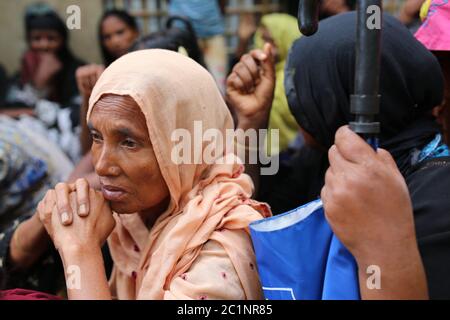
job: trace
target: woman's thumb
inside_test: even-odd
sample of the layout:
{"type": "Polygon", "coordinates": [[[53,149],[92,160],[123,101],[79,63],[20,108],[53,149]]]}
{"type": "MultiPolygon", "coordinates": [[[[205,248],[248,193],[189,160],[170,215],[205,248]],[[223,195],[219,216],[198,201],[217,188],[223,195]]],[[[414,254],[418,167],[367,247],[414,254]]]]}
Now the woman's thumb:
{"type": "Polygon", "coordinates": [[[265,43],[263,49],[264,54],[266,55],[266,59],[263,60],[262,66],[264,73],[267,77],[274,78],[275,78],[275,65],[274,60],[275,62],[275,58],[273,55],[273,50],[272,44],[268,43],[265,43]]]}

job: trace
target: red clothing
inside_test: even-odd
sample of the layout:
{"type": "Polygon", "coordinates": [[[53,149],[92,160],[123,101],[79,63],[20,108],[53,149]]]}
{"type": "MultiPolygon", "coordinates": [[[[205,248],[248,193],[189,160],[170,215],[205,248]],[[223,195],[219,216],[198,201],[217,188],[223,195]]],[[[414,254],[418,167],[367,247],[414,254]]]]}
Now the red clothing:
{"type": "Polygon", "coordinates": [[[11,289],[13,290],[0,291],[0,300],[62,300],[61,298],[56,296],[40,292],[30,290],[22,289],[11,289]]]}

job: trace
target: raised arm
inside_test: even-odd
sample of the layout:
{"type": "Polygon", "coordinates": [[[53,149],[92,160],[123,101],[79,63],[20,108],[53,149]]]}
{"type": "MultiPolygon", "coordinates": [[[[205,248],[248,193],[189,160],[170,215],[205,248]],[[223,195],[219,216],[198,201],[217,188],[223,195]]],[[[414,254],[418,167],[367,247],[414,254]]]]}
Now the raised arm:
{"type": "MultiPolygon", "coordinates": [[[[236,129],[241,129],[245,131],[249,129],[267,129],[274,94],[275,82],[275,75],[274,58],[272,55],[272,49],[270,44],[266,44],[263,50],[254,50],[249,53],[242,56],[240,61],[233,69],[227,80],[227,102],[235,116],[236,122],[236,129]]],[[[257,190],[259,179],[259,164],[249,164],[248,161],[245,165],[246,173],[251,176],[257,190]]],[[[249,159],[249,152],[258,152],[258,150],[246,145],[246,141],[237,141],[239,145],[246,146],[246,159],[249,159]]]]}

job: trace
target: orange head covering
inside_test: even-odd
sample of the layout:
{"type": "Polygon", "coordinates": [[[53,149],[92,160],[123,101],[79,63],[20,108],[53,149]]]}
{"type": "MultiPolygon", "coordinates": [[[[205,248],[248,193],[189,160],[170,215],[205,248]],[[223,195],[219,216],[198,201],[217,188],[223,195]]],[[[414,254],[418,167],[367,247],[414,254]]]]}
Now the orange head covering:
{"type": "MultiPolygon", "coordinates": [[[[149,134],[161,172],[170,192],[171,199],[169,205],[149,231],[138,214],[115,215],[117,226],[108,240],[115,267],[111,281],[113,291],[118,298],[161,299],[168,297],[177,297],[177,292],[168,294],[173,279],[189,269],[198,256],[205,243],[212,239],[221,244],[232,263],[248,299],[258,298],[260,293],[258,278],[256,272],[250,273],[245,270],[243,262],[254,259],[250,241],[241,243],[234,230],[247,230],[248,223],[271,214],[267,206],[250,200],[253,186],[250,178],[243,173],[243,166],[237,163],[235,154],[224,152],[217,156],[217,160],[225,158],[229,160],[208,164],[195,159],[194,164],[176,164],[171,157],[177,143],[170,138],[176,129],[182,128],[194,135],[194,121],[201,121],[203,131],[217,128],[225,137],[226,129],[233,130],[232,118],[211,75],[203,68],[192,60],[180,54],[165,50],[154,49],[134,52],[126,55],[117,60],[106,69],[95,86],[89,102],[88,119],[97,101],[105,94],[127,95],[133,98],[145,116],[149,134]]],[[[182,289],[184,293],[192,291],[192,296],[196,295],[196,287],[182,289]]],[[[205,282],[209,281],[206,273],[205,282]]]]}

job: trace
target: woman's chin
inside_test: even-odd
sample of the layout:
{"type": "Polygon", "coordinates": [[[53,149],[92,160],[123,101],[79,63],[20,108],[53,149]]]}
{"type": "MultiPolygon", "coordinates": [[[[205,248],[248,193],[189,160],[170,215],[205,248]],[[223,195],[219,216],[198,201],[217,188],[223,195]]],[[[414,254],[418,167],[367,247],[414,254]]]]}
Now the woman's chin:
{"type": "Polygon", "coordinates": [[[113,211],[119,214],[132,214],[137,212],[139,211],[135,209],[137,208],[133,208],[128,205],[128,207],[126,204],[118,202],[110,202],[110,206],[112,210],[113,211]]]}

